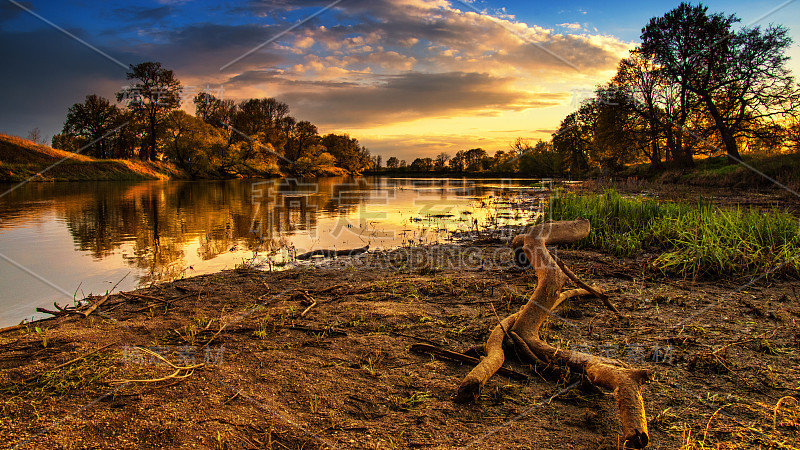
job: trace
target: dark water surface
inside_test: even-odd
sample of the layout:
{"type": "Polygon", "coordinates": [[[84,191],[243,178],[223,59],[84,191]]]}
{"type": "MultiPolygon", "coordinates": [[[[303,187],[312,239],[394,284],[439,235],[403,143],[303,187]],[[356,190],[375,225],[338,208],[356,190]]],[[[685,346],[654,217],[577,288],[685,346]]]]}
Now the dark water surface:
{"type": "MultiPolygon", "coordinates": [[[[297,253],[319,248],[349,249],[369,245],[373,249],[446,240],[452,231],[471,229],[489,223],[518,224],[531,218],[506,200],[508,192],[535,192],[540,186],[530,180],[465,179],[416,179],[367,177],[308,180],[244,180],[188,182],[178,181],[29,183],[0,198],[0,326],[10,325],[32,316],[37,306],[52,308],[53,301],[63,305],[90,294],[103,294],[119,282],[117,289],[127,290],[152,283],[228,269],[255,258],[279,263],[286,260],[293,247],[297,253]]],[[[2,186],[2,193],[14,186],[2,186]]]]}

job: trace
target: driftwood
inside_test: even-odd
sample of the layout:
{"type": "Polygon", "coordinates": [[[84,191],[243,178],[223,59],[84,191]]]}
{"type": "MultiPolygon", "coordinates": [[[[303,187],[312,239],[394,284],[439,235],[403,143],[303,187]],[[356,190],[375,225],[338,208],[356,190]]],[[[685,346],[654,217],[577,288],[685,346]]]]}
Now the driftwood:
{"type": "Polygon", "coordinates": [[[70,306],[61,307],[57,302],[52,303],[57,310],[51,310],[41,307],[37,307],[36,310],[38,312],[48,314],[55,316],[63,316],[71,314],[76,314],[80,313],[79,309],[83,306],[81,304],[72,307],[70,306]]]}
{"type": "Polygon", "coordinates": [[[84,316],[85,317],[87,317],[100,306],[106,302],[109,298],[111,294],[107,293],[106,295],[101,298],[86,310],[81,312],[84,316]]]}
{"type": "Polygon", "coordinates": [[[20,329],[31,323],[27,322],[24,321],[16,325],[13,325],[2,328],[0,328],[0,334],[9,331],[20,329]]]}
{"type": "Polygon", "coordinates": [[[297,260],[306,260],[310,259],[315,256],[331,257],[344,256],[352,256],[367,252],[369,249],[369,245],[363,247],[354,249],[344,250],[318,249],[295,256],[297,260]]]}
{"type": "Polygon", "coordinates": [[[538,279],[538,285],[528,302],[517,312],[503,319],[490,335],[485,346],[487,356],[468,374],[459,386],[455,398],[458,403],[475,400],[488,379],[502,366],[505,357],[503,349],[504,342],[509,338],[516,351],[532,360],[554,365],[567,367],[571,370],[585,374],[591,383],[614,391],[620,413],[625,448],[643,448],[648,444],[649,436],[640,385],[649,379],[649,371],[631,368],[626,364],[619,361],[554,347],[542,340],[539,334],[540,327],[558,305],[569,298],[591,293],[585,289],[576,289],[560,292],[568,278],[549,252],[546,246],[575,242],[589,235],[590,227],[588,220],[580,219],[574,221],[548,222],[534,227],[522,237],[525,260],[530,261],[538,279]]]}

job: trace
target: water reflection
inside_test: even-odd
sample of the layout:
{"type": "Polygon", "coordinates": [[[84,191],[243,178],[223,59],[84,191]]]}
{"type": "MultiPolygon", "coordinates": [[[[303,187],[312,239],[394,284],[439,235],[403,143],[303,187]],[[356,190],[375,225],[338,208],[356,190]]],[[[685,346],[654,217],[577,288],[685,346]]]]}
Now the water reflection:
{"type": "MultiPolygon", "coordinates": [[[[0,252],[19,265],[4,262],[0,280],[0,326],[21,320],[37,306],[45,306],[53,301],[66,302],[64,291],[73,292],[81,284],[78,295],[103,292],[129,272],[133,273],[118,287],[123,289],[231,267],[257,254],[284,258],[291,247],[300,252],[315,248],[355,248],[367,244],[377,248],[440,240],[453,230],[472,228],[477,221],[501,217],[500,213],[480,206],[503,191],[527,185],[526,181],[364,178],[331,178],[319,180],[214,181],[206,182],[111,182],[29,183],[0,199],[0,252]],[[60,292],[25,275],[28,270],[60,287],[60,292]]],[[[513,220],[515,215],[505,212],[505,219],[513,220]]]]}

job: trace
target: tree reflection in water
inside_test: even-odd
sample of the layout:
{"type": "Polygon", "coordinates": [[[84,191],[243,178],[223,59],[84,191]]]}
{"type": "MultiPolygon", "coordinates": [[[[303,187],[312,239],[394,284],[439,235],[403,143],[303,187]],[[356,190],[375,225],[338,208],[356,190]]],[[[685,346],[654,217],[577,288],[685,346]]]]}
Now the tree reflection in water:
{"type": "MultiPolygon", "coordinates": [[[[88,286],[93,276],[108,284],[110,278],[119,279],[132,268],[139,286],[232,267],[255,255],[282,259],[293,245],[298,253],[315,248],[357,248],[368,243],[374,248],[440,240],[447,229],[470,228],[474,217],[485,220],[492,212],[482,210],[480,204],[504,188],[523,185],[530,182],[473,181],[450,179],[327,178],[315,180],[274,180],[112,182],[29,183],[0,199],[0,248],[9,258],[29,256],[26,267],[71,289],[83,281],[83,289],[97,293],[110,286],[88,286]],[[71,239],[72,255],[61,234],[37,235],[37,227],[54,229],[64,223],[71,239]],[[33,252],[29,250],[33,245],[60,250],[62,260],[38,261],[53,252],[33,252]],[[34,237],[36,242],[22,242],[22,229],[26,229],[25,240],[34,237]],[[438,215],[451,217],[447,219],[421,218],[438,215]],[[59,278],[58,273],[68,265],[72,266],[59,278]]],[[[0,285],[11,282],[9,276],[0,278],[0,285]]]]}

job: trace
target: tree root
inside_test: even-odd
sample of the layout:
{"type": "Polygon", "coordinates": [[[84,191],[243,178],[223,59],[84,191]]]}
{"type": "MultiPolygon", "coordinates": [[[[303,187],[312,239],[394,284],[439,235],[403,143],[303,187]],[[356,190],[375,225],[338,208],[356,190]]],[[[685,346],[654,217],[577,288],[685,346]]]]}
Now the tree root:
{"type": "Polygon", "coordinates": [[[649,436],[640,385],[649,379],[649,371],[631,368],[626,364],[619,361],[569,350],[558,349],[541,340],[538,330],[559,304],[574,296],[591,294],[603,299],[607,307],[621,316],[619,312],[597,288],[576,281],[582,288],[559,292],[568,279],[578,279],[562,264],[558,264],[545,246],[572,242],[585,238],[590,232],[589,220],[580,219],[572,221],[549,222],[535,226],[524,236],[522,248],[538,279],[538,285],[528,302],[516,313],[504,319],[493,330],[486,343],[486,357],[467,375],[459,386],[454,398],[455,402],[464,402],[476,399],[485,384],[504,362],[503,343],[507,334],[511,339],[518,354],[532,361],[567,367],[574,371],[583,373],[592,384],[613,390],[619,407],[623,435],[626,448],[643,448],[649,443],[649,436]]]}

